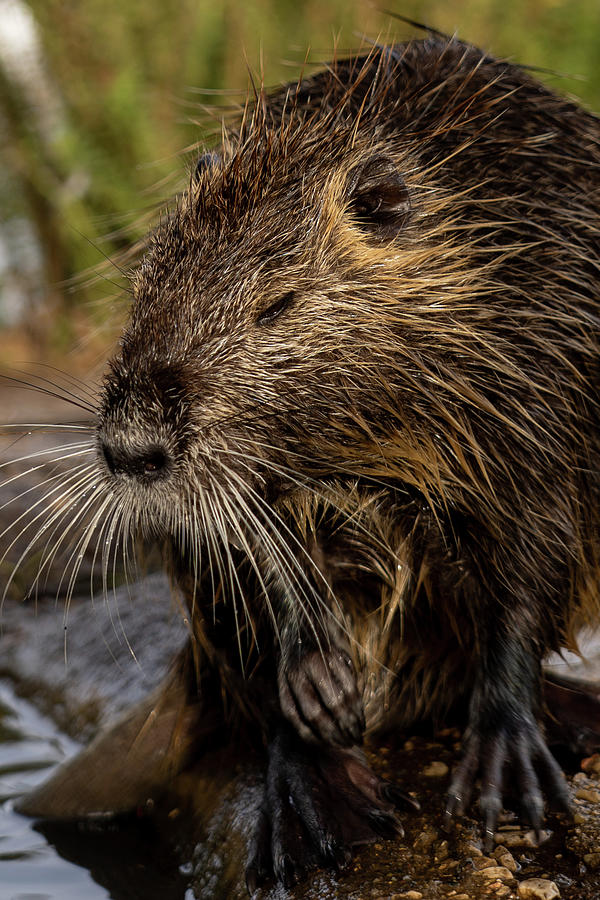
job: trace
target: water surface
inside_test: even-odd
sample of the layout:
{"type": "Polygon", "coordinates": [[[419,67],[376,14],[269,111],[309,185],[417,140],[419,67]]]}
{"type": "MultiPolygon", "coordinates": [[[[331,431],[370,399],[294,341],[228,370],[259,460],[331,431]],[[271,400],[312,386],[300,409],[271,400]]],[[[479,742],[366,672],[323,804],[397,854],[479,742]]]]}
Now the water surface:
{"type": "Polygon", "coordinates": [[[79,744],[58,731],[51,721],[39,714],[29,702],[17,696],[10,682],[0,680],[0,900],[144,900],[185,900],[193,895],[188,891],[189,875],[179,869],[177,861],[159,841],[147,822],[130,820],[124,823],[93,823],[83,826],[37,823],[16,813],[13,808],[15,799],[47,778],[54,767],[80,749],[79,744]]]}

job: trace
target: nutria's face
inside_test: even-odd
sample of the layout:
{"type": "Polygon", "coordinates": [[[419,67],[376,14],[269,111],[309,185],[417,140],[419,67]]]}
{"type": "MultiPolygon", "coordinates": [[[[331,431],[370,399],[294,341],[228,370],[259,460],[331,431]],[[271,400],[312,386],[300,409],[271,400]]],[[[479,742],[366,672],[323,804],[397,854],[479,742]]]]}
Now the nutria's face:
{"type": "Polygon", "coordinates": [[[395,239],[409,219],[410,204],[406,184],[392,159],[372,152],[330,169],[274,172],[270,162],[267,184],[257,189],[261,166],[243,172],[235,158],[224,164],[213,158],[203,167],[179,207],[157,233],[134,281],[134,305],[118,356],[109,364],[98,428],[98,461],[108,486],[145,529],[172,534],[192,507],[203,521],[261,518],[261,508],[308,479],[317,479],[334,471],[336,462],[316,450],[328,432],[339,430],[361,387],[361,369],[376,364],[362,337],[374,273],[385,286],[384,260],[397,257],[395,239]]]}

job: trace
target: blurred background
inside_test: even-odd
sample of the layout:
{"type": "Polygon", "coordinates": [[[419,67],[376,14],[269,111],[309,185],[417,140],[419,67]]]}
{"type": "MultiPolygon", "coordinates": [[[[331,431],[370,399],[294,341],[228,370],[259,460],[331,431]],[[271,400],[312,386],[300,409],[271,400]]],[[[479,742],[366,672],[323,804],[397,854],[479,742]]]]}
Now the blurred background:
{"type": "Polygon", "coordinates": [[[0,366],[19,366],[39,359],[80,374],[94,369],[103,358],[125,297],[125,278],[107,259],[118,259],[141,238],[156,211],[184,179],[193,145],[209,140],[216,124],[202,107],[242,102],[248,85],[248,68],[270,86],[296,77],[306,57],[317,63],[330,57],[335,44],[342,50],[360,47],[361,38],[406,39],[418,32],[382,11],[384,7],[470,41],[497,55],[554,71],[539,75],[557,90],[579,97],[589,108],[600,112],[600,0],[380,0],[379,7],[365,0],[89,0],[0,0],[0,366]]]}

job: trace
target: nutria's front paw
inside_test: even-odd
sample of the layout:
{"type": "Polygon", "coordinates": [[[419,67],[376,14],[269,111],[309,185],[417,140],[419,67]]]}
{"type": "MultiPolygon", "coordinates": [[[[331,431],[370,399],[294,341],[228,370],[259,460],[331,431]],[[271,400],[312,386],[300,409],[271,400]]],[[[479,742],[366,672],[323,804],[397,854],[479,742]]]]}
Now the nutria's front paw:
{"type": "Polygon", "coordinates": [[[349,656],[339,649],[310,651],[293,663],[281,668],[279,674],[279,692],[281,708],[285,716],[293,725],[300,737],[309,742],[318,741],[329,745],[348,746],[361,743],[365,725],[361,696],[358,689],[354,668],[349,656]]]}
{"type": "Polygon", "coordinates": [[[531,825],[539,840],[544,816],[544,801],[537,772],[545,787],[550,803],[562,812],[570,812],[570,803],[568,791],[562,771],[549,750],[537,724],[530,720],[524,719],[519,723],[500,728],[494,733],[483,737],[472,728],[465,737],[464,755],[454,774],[448,794],[446,814],[448,822],[453,815],[461,815],[469,805],[475,780],[479,772],[481,779],[480,809],[483,820],[485,848],[487,852],[492,849],[499,815],[502,805],[504,782],[504,771],[509,765],[516,780],[523,814],[531,825]]]}
{"type": "Polygon", "coordinates": [[[318,748],[304,744],[288,727],[282,729],[269,747],[269,762],[262,806],[252,840],[246,876],[248,889],[251,894],[266,880],[273,877],[288,888],[303,878],[311,868],[320,865],[342,870],[351,859],[351,848],[355,845],[403,834],[395,809],[400,805],[418,808],[418,803],[405,795],[394,785],[378,778],[370,769],[360,749],[318,748]]]}

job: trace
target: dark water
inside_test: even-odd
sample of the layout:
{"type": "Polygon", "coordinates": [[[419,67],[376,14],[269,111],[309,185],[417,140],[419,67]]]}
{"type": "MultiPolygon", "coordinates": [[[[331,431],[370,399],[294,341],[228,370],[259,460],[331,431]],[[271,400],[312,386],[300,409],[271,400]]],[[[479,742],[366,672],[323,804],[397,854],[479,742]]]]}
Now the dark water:
{"type": "Polygon", "coordinates": [[[30,704],[16,697],[9,683],[0,681],[0,900],[74,900],[106,898],[110,896],[105,889],[96,884],[87,870],[62,859],[30,820],[15,813],[13,809],[14,798],[29,790],[47,776],[52,767],[79,749],[76,743],[58,732],[51,722],[39,715],[30,704]]]}
{"type": "Polygon", "coordinates": [[[14,812],[14,800],[47,777],[54,766],[79,750],[78,744],[58,732],[54,724],[42,716],[27,702],[16,696],[9,682],[0,681],[0,900],[131,900],[157,898],[164,900],[185,900],[193,895],[188,889],[189,877],[156,841],[155,836],[144,822],[127,822],[125,826],[89,826],[83,831],[75,827],[36,823],[14,812]]]}

